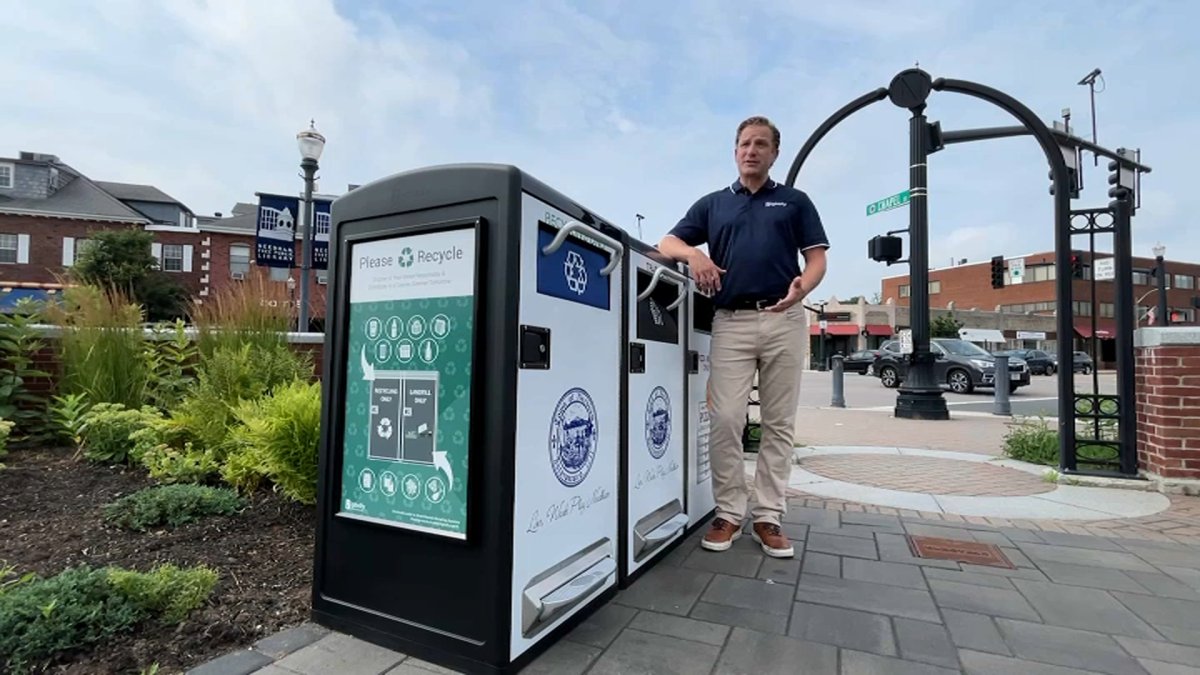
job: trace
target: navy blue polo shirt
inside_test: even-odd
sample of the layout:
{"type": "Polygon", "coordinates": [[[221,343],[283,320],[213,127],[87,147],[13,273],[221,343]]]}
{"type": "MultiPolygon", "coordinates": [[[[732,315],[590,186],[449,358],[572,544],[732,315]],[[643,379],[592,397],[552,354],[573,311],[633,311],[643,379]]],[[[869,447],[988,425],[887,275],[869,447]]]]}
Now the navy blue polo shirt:
{"type": "Polygon", "coordinates": [[[806,249],[830,246],[818,213],[810,198],[803,191],[768,180],[757,193],[751,194],[738,180],[728,187],[701,197],[669,233],[692,246],[708,244],[709,256],[717,266],[725,270],[721,277],[721,289],[713,299],[718,308],[740,299],[754,300],[783,297],[794,278],[800,275],[799,254],[806,249]]]}

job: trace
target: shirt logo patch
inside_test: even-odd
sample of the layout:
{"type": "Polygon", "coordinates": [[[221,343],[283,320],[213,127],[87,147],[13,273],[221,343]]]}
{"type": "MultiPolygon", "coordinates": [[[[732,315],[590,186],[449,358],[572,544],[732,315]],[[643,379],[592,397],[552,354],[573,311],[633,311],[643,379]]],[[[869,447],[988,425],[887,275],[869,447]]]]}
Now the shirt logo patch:
{"type": "Polygon", "coordinates": [[[765,207],[780,207],[790,205],[786,202],[777,202],[767,201],[765,203],[765,207]]]}

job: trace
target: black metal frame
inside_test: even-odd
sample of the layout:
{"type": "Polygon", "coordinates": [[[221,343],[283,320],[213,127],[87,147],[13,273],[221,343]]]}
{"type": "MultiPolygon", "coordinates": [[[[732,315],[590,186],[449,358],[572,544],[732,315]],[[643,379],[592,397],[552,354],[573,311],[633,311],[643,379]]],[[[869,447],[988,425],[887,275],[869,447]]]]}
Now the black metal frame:
{"type": "MultiPolygon", "coordinates": [[[[988,102],[1004,110],[1021,122],[1021,126],[943,132],[935,145],[924,138],[930,130],[923,121],[924,99],[910,90],[897,94],[896,87],[915,74],[924,79],[929,76],[916,68],[900,72],[893,81],[891,95],[888,88],[875,89],[848,103],[823,122],[803,145],[790,167],[785,183],[792,187],[804,162],[825,135],[848,116],[890,95],[897,105],[910,108],[914,114],[910,124],[914,159],[938,150],[945,144],[1032,134],[1050,163],[1055,227],[1055,241],[1059,395],[1058,428],[1061,472],[1130,476],[1137,474],[1134,393],[1131,221],[1133,210],[1133,185],[1122,182],[1125,173],[1149,173],[1150,168],[1122,152],[1114,152],[1063,131],[1049,129],[1026,105],[999,90],[969,81],[944,78],[932,80],[931,90],[965,94],[988,102]],[[1099,395],[1098,377],[1094,375],[1092,394],[1076,394],[1074,383],[1074,330],[1073,277],[1070,272],[1073,234],[1089,234],[1092,254],[1096,232],[1113,232],[1116,285],[1118,395],[1099,395]],[[1107,208],[1071,211],[1071,199],[1078,196],[1073,174],[1064,157],[1064,145],[1077,156],[1082,149],[1111,158],[1111,202],[1107,208]],[[1118,419],[1117,440],[1099,439],[1102,420],[1118,419]],[[1092,438],[1077,436],[1076,416],[1092,421],[1092,438]],[[1116,450],[1116,460],[1088,454],[1097,447],[1116,450]],[[1112,228],[1096,227],[1096,217],[1107,212],[1112,215],[1112,228]],[[1089,225],[1078,229],[1071,224],[1077,215],[1088,219],[1089,225]],[[1080,458],[1087,467],[1080,469],[1080,458]]],[[[911,320],[914,330],[914,352],[920,352],[919,338],[928,334],[928,313],[916,311],[929,305],[925,268],[927,237],[923,211],[925,200],[921,195],[922,214],[911,208],[910,233],[911,320]]],[[[910,174],[915,186],[923,188],[924,163],[913,159],[910,174]]]]}

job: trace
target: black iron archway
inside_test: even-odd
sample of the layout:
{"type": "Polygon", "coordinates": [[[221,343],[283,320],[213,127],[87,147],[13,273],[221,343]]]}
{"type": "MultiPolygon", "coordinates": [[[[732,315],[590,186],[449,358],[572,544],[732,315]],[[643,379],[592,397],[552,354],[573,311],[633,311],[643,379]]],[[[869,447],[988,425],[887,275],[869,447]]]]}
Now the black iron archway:
{"type": "MultiPolygon", "coordinates": [[[[933,358],[929,348],[927,156],[947,144],[1031,134],[1041,147],[1050,166],[1055,226],[1058,374],[1058,418],[1060,470],[1066,473],[1137,475],[1134,383],[1131,221],[1135,173],[1151,171],[1124,151],[1113,152],[1065,132],[1052,131],[1026,105],[1002,91],[971,81],[932,77],[917,67],[898,72],[887,88],[875,89],[851,101],[825,120],[805,142],[788,171],[786,184],[792,187],[807,157],[830,130],[856,112],[886,98],[910,112],[910,190],[909,213],[910,321],[913,337],[908,380],[897,395],[896,416],[918,419],[947,419],[949,415],[939,384],[933,380],[933,358]],[[1096,233],[1114,234],[1117,395],[1100,394],[1097,381],[1091,393],[1076,393],[1074,377],[1074,286],[1072,236],[1087,235],[1094,255],[1096,233]],[[1023,126],[941,133],[939,125],[927,123],[924,112],[931,91],[960,93],[990,102],[1015,117],[1023,126]],[[1079,196],[1074,167],[1068,167],[1067,156],[1076,157],[1081,148],[1110,158],[1110,203],[1106,208],[1071,210],[1071,199],[1079,196]],[[1088,419],[1091,433],[1077,434],[1076,417],[1088,419]],[[1100,426],[1109,419],[1118,422],[1116,435],[1103,433],[1100,426]]],[[[898,255],[881,260],[895,261],[898,255]]]]}

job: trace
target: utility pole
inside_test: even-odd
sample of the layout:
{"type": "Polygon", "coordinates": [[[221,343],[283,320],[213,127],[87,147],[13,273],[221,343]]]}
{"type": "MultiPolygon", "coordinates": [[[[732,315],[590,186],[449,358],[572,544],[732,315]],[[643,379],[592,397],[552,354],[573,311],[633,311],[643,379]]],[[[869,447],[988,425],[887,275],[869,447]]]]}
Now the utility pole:
{"type": "Polygon", "coordinates": [[[643,239],[642,228],[642,221],[644,218],[644,216],[640,214],[634,214],[637,219],[638,229],[638,236],[639,240],[643,239]]]}

